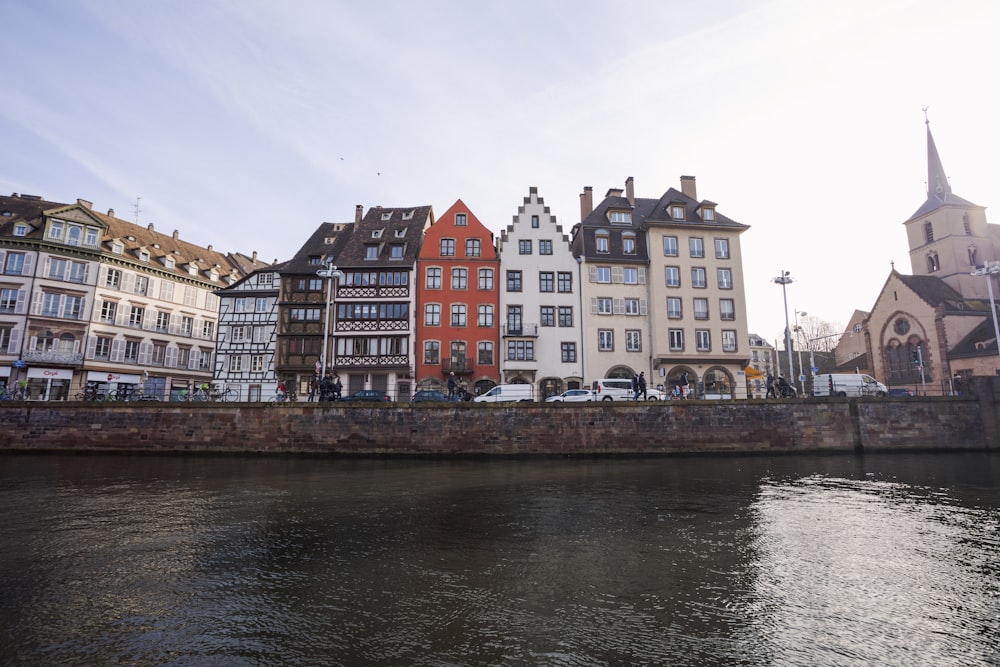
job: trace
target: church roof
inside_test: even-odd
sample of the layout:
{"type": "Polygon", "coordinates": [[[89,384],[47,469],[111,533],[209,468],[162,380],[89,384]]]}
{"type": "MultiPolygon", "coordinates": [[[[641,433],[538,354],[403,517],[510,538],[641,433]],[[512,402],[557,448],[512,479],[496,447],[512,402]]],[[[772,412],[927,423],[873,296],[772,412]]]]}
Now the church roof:
{"type": "Polygon", "coordinates": [[[895,272],[898,279],[932,307],[936,307],[949,302],[954,303],[964,301],[964,297],[952,287],[939,278],[932,276],[920,276],[906,275],[895,272]]]}
{"type": "Polygon", "coordinates": [[[927,187],[927,199],[909,219],[925,216],[942,207],[950,205],[968,207],[977,205],[954,194],[946,175],[929,126],[929,121],[926,121],[928,174],[927,187]]]}
{"type": "Polygon", "coordinates": [[[996,335],[991,317],[985,317],[982,322],[971,331],[949,351],[949,357],[954,358],[997,355],[998,351],[996,335]]]}

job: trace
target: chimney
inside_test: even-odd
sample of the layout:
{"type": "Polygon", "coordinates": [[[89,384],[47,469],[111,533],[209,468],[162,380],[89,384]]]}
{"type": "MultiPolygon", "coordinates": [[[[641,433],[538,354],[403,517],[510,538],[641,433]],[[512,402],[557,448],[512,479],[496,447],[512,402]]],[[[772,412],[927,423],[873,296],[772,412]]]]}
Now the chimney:
{"type": "Polygon", "coordinates": [[[174,230],[172,234],[172,238],[175,240],[178,240],[179,238],[179,232],[178,230],[174,230]]]}
{"type": "Polygon", "coordinates": [[[695,176],[684,175],[680,176],[682,193],[694,200],[697,201],[696,178],[695,176]]]}
{"type": "Polygon", "coordinates": [[[113,208],[109,208],[107,214],[108,217],[113,217],[115,216],[115,212],[113,208]]]}
{"type": "Polygon", "coordinates": [[[634,185],[633,177],[629,176],[625,182],[625,189],[626,197],[630,205],[634,207],[635,206],[634,185]]]}
{"type": "Polygon", "coordinates": [[[82,206],[88,209],[88,210],[92,209],[92,202],[79,198],[77,198],[77,204],[82,206]]]}
{"type": "Polygon", "coordinates": [[[605,196],[606,198],[615,197],[621,197],[624,191],[620,188],[609,188],[605,196]]]}
{"type": "Polygon", "coordinates": [[[252,253],[252,262],[255,263],[256,263],[257,259],[257,252],[255,249],[252,253]]]}
{"type": "Polygon", "coordinates": [[[210,243],[207,247],[207,251],[211,252],[213,251],[213,247],[210,243]]]}
{"type": "Polygon", "coordinates": [[[593,211],[593,192],[591,186],[585,186],[580,196],[581,216],[581,221],[585,220],[593,211]]]}
{"type": "Polygon", "coordinates": [[[147,226],[147,230],[150,231],[154,231],[154,227],[153,223],[149,223],[147,226]]]}
{"type": "Polygon", "coordinates": [[[363,205],[358,204],[360,205],[356,205],[355,216],[355,223],[361,223],[363,216],[363,205]]]}

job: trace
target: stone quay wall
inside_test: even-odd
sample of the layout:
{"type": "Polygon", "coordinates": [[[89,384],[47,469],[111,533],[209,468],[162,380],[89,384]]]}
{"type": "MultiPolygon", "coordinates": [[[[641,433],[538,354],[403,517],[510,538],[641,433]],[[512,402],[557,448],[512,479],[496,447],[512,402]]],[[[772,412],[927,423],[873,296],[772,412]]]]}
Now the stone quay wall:
{"type": "Polygon", "coordinates": [[[1000,450],[1000,378],[982,378],[969,396],[890,399],[824,399],[724,401],[667,401],[566,404],[394,404],[382,406],[351,404],[108,403],[0,403],[0,451],[115,452],[177,452],[334,455],[656,455],[716,453],[868,452],[924,449],[1000,450]]]}

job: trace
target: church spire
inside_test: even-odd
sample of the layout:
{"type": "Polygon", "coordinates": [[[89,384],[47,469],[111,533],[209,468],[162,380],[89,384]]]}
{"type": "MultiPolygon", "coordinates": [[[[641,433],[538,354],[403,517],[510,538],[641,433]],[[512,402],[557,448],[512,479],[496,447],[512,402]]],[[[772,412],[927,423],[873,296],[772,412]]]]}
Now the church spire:
{"type": "Polygon", "coordinates": [[[928,195],[936,194],[940,196],[951,193],[950,185],[944,171],[929,125],[929,120],[927,116],[927,108],[924,108],[927,137],[928,179],[927,183],[928,195]]]}

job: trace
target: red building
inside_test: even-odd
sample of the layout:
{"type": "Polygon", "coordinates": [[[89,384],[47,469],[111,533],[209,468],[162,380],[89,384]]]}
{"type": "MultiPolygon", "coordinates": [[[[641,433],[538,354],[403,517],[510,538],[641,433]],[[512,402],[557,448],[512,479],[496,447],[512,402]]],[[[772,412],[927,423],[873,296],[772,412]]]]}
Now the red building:
{"type": "Polygon", "coordinates": [[[499,305],[499,262],[492,233],[473,215],[462,201],[458,200],[426,230],[423,243],[417,259],[417,350],[416,377],[419,389],[439,389],[447,392],[447,379],[452,372],[472,393],[481,393],[499,382],[499,329],[497,321],[499,305]]]}

